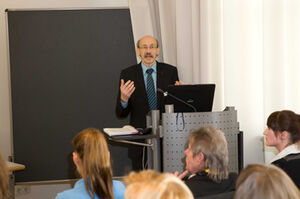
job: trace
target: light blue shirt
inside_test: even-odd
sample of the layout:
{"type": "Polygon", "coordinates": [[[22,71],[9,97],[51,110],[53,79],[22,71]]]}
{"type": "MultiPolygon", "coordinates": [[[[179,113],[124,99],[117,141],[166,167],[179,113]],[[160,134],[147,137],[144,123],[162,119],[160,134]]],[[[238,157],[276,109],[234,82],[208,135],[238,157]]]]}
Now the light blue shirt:
{"type": "Polygon", "coordinates": [[[157,75],[157,62],[155,61],[153,65],[150,67],[149,68],[142,63],[141,65],[142,65],[144,80],[144,82],[146,90],[147,90],[147,77],[148,73],[147,75],[146,70],[151,68],[153,69],[152,76],[154,83],[155,91],[156,93],[157,75]]]}
{"type": "MultiPolygon", "coordinates": [[[[157,84],[157,62],[155,61],[151,67],[148,67],[142,63],[141,62],[143,73],[144,81],[145,89],[147,89],[147,76],[148,74],[146,72],[147,69],[152,68],[153,70],[152,75],[151,73],[154,83],[155,92],[156,92],[157,84]]],[[[125,103],[121,101],[121,104],[123,108],[126,108],[128,105],[128,101],[125,103]]]]}
{"type": "MultiPolygon", "coordinates": [[[[91,199],[91,198],[86,189],[84,184],[84,180],[83,179],[79,179],[75,184],[74,188],[72,189],[67,190],[57,194],[56,199],[91,199]]],[[[114,198],[117,199],[124,199],[125,189],[125,187],[122,182],[114,180],[113,181],[113,188],[114,198]]],[[[99,199],[100,198],[96,195],[95,194],[95,199],[99,199]]]]}

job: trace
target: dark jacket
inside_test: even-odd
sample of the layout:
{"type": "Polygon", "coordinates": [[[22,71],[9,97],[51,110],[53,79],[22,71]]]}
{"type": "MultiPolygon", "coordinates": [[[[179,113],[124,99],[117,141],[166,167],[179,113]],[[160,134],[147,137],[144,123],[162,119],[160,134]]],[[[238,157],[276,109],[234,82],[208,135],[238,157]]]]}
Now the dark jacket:
{"type": "MultiPolygon", "coordinates": [[[[116,108],[116,114],[118,118],[124,118],[130,115],[130,124],[137,128],[146,128],[146,116],[149,111],[147,96],[141,63],[138,64],[129,67],[121,71],[120,80],[123,79],[125,83],[128,80],[133,80],[136,88],[132,95],[129,99],[127,108],[123,108],[120,101],[120,89],[117,97],[116,108]]],[[[162,63],[157,62],[157,88],[164,90],[170,85],[174,85],[177,80],[178,82],[178,75],[177,68],[168,64],[162,63]]],[[[157,93],[157,107],[161,112],[163,109],[163,96],[161,93],[157,93]]]]}
{"type": "Polygon", "coordinates": [[[222,180],[220,183],[215,182],[208,177],[206,172],[202,172],[198,173],[194,176],[188,179],[184,179],[185,183],[189,187],[195,198],[204,196],[213,195],[221,193],[234,191],[237,178],[237,174],[235,173],[230,173],[227,179],[222,180]]]}
{"type": "Polygon", "coordinates": [[[296,185],[300,190],[300,153],[295,153],[297,154],[290,154],[284,157],[273,162],[271,163],[279,167],[286,172],[296,185]]]}

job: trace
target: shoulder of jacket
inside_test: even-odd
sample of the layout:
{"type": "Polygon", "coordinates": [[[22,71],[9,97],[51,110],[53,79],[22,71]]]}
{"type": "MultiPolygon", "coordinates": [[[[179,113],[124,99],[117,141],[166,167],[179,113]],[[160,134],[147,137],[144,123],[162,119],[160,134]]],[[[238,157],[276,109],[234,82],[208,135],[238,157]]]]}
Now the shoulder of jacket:
{"type": "Polygon", "coordinates": [[[140,66],[140,64],[135,64],[137,65],[133,65],[126,68],[122,69],[122,73],[130,72],[134,70],[137,70],[140,66]]]}
{"type": "Polygon", "coordinates": [[[172,68],[176,68],[176,67],[170,64],[161,62],[157,62],[157,65],[163,67],[172,68]]]}
{"type": "Polygon", "coordinates": [[[283,159],[287,161],[295,160],[299,160],[300,162],[300,153],[296,153],[298,154],[290,154],[284,157],[283,159]]]}

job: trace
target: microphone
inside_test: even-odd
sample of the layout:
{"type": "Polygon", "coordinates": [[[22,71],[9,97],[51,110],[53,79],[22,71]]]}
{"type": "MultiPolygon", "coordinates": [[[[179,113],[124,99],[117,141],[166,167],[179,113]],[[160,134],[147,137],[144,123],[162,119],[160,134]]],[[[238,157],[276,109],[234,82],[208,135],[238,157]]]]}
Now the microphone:
{"type": "Polygon", "coordinates": [[[197,112],[196,108],[192,105],[177,97],[171,94],[166,91],[161,90],[163,89],[157,88],[157,91],[163,94],[165,96],[163,97],[169,96],[186,105],[190,107],[195,111],[193,112],[197,112]]]}

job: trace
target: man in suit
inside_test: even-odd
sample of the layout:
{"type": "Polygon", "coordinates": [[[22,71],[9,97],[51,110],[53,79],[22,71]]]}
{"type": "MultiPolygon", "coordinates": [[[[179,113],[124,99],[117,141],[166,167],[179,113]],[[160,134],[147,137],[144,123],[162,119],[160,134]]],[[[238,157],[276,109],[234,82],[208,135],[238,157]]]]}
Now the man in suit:
{"type": "Polygon", "coordinates": [[[163,110],[163,94],[155,92],[157,87],[165,91],[168,85],[180,84],[178,76],[177,68],[168,64],[157,62],[156,58],[159,54],[160,50],[158,45],[158,41],[152,36],[145,36],[137,42],[137,46],[136,53],[140,56],[141,60],[139,64],[131,66],[123,70],[122,71],[120,77],[120,87],[119,94],[117,98],[116,110],[116,114],[118,118],[125,118],[130,114],[130,124],[137,128],[146,128],[146,116],[149,111],[153,109],[163,110]],[[151,75],[153,80],[154,86],[154,97],[156,101],[153,106],[149,101],[149,94],[147,86],[147,80],[148,76],[147,69],[152,69],[151,75]]]}
{"type": "MultiPolygon", "coordinates": [[[[157,40],[151,36],[143,36],[137,43],[137,47],[136,51],[142,60],[139,64],[131,66],[121,71],[120,80],[120,87],[116,105],[116,114],[118,118],[125,118],[130,114],[130,124],[136,128],[146,128],[146,116],[149,111],[157,109],[163,112],[163,94],[157,92],[157,88],[164,90],[170,85],[179,84],[183,84],[179,81],[177,68],[168,64],[157,62],[156,59],[160,51],[157,40]],[[149,74],[148,71],[152,71],[149,74]]],[[[132,170],[138,170],[142,169],[142,151],[141,147],[133,146],[129,146],[129,156],[132,161],[132,170]]]]}

